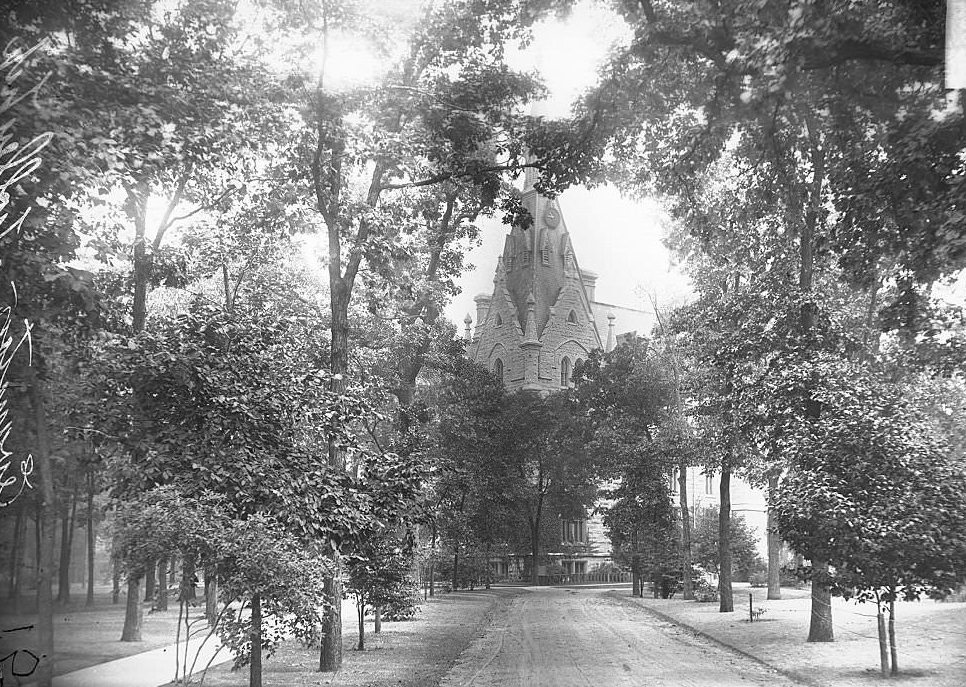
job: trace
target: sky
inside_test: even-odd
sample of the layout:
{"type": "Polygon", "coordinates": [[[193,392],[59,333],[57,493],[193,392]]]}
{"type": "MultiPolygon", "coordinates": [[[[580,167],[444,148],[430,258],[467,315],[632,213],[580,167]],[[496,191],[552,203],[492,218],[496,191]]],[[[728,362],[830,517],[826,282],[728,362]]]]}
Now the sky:
{"type": "MultiPolygon", "coordinates": [[[[648,293],[655,295],[659,306],[681,303],[689,293],[686,279],[671,263],[671,257],[661,241],[665,219],[659,205],[655,201],[626,199],[612,186],[589,189],[574,186],[558,198],[580,266],[598,273],[596,300],[613,304],[650,310],[648,293]]],[[[627,40],[628,31],[621,20],[604,8],[585,2],[580,4],[566,21],[548,21],[536,27],[534,40],[527,50],[508,53],[507,59],[515,68],[539,71],[550,91],[550,98],[540,105],[540,111],[549,117],[566,117],[573,101],[595,81],[597,70],[616,41],[627,40]]],[[[462,290],[445,311],[461,332],[466,314],[475,318],[474,297],[481,293],[491,294],[497,260],[502,251],[507,227],[496,218],[481,225],[483,243],[468,254],[467,262],[474,266],[457,282],[462,290]]]]}

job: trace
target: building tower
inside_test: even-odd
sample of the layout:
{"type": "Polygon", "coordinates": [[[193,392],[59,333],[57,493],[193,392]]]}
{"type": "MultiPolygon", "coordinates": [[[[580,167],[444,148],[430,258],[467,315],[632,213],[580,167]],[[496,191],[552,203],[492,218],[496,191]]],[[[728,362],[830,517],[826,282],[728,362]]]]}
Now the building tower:
{"type": "MultiPolygon", "coordinates": [[[[534,189],[535,171],[528,169],[522,201],[534,220],[531,228],[511,227],[496,266],[492,293],[476,295],[476,325],[467,347],[468,356],[502,378],[508,391],[526,390],[545,394],[570,386],[574,368],[595,349],[613,349],[620,336],[615,332],[634,329],[643,333],[651,329],[649,313],[595,301],[597,274],[580,267],[558,201],[541,195],[534,189]]],[[[599,515],[577,519],[560,519],[560,544],[547,552],[548,559],[559,563],[569,573],[585,573],[611,561],[611,547],[599,515]]],[[[490,561],[497,575],[522,575],[524,554],[505,560],[490,561]]],[[[468,336],[472,319],[468,314],[464,322],[468,336]]]]}

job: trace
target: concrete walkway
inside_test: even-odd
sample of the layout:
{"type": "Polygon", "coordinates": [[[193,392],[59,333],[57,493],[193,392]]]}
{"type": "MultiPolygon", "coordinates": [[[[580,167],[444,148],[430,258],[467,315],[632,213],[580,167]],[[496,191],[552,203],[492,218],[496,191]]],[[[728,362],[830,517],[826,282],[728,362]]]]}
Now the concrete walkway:
{"type": "MultiPolygon", "coordinates": [[[[178,655],[184,662],[185,646],[183,640],[179,646],[172,645],[109,661],[57,676],[53,680],[53,687],[160,687],[174,680],[178,655]]],[[[205,641],[207,631],[191,639],[187,650],[189,670],[193,662],[195,670],[191,674],[200,674],[211,660],[211,667],[233,660],[229,649],[223,649],[217,635],[213,635],[205,641]]],[[[355,617],[355,605],[353,600],[345,599],[342,607],[343,627],[351,627],[355,617]]]]}
{"type": "MultiPolygon", "coordinates": [[[[100,664],[54,677],[53,687],[158,687],[175,679],[178,653],[183,663],[185,654],[185,645],[183,641],[179,646],[172,645],[100,664]]],[[[203,642],[204,637],[190,639],[187,649],[189,669],[197,654],[198,658],[194,664],[196,673],[203,671],[210,659],[212,667],[225,662],[233,658],[228,650],[223,650],[216,635],[203,642]]]]}

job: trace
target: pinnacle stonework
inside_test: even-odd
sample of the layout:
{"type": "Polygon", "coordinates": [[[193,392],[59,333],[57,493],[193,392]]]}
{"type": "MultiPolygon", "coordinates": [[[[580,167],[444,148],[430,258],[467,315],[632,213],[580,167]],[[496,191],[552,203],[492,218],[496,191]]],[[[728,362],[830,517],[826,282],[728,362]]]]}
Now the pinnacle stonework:
{"type": "MultiPolygon", "coordinates": [[[[613,349],[620,334],[635,331],[646,335],[649,317],[644,311],[601,303],[594,301],[597,275],[580,267],[558,202],[536,193],[528,176],[528,187],[522,199],[535,221],[530,228],[513,227],[507,236],[503,253],[496,265],[493,294],[476,296],[476,325],[468,347],[468,357],[492,370],[502,369],[504,381],[509,390],[525,389],[544,392],[554,391],[566,386],[577,362],[586,359],[592,350],[603,348],[613,349]]],[[[468,314],[465,323],[468,337],[472,320],[468,314]]]]}

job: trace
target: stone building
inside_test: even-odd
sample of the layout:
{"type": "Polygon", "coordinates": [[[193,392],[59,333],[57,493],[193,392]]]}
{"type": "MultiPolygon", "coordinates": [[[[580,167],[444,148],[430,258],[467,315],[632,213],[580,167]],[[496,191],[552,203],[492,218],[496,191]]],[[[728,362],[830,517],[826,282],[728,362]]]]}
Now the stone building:
{"type": "MultiPolygon", "coordinates": [[[[465,319],[468,356],[501,377],[509,391],[524,390],[547,393],[569,387],[574,367],[596,349],[612,350],[622,336],[650,333],[651,316],[644,311],[598,302],[595,298],[597,274],[581,267],[575,254],[566,222],[557,200],[545,197],[534,191],[532,174],[527,176],[523,201],[535,221],[529,229],[512,228],[506,238],[504,250],[496,265],[493,293],[476,296],[476,327],[472,330],[473,319],[469,314],[465,319]]],[[[590,572],[611,560],[611,545],[598,514],[568,521],[553,513],[559,524],[559,542],[546,553],[549,561],[559,563],[568,574],[590,572]]],[[[493,564],[497,574],[512,578],[522,574],[524,553],[493,564]]],[[[546,574],[546,566],[538,566],[538,574],[546,574]]],[[[604,237],[606,229],[598,229],[604,237]]]]}

